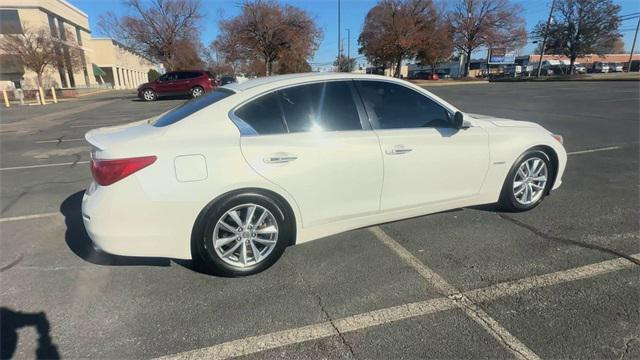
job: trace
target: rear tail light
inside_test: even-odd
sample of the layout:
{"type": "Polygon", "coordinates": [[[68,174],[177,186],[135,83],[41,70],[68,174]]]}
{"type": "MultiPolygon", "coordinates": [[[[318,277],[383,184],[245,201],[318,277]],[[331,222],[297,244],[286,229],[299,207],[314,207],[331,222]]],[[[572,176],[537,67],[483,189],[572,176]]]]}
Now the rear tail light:
{"type": "Polygon", "coordinates": [[[119,159],[91,159],[91,170],[93,177],[98,184],[104,186],[110,185],[154,163],[158,157],[155,156],[148,156],[144,157],[140,157],[119,159]]]}
{"type": "Polygon", "coordinates": [[[552,137],[562,144],[563,144],[563,137],[561,135],[555,134],[551,134],[552,137]]]}

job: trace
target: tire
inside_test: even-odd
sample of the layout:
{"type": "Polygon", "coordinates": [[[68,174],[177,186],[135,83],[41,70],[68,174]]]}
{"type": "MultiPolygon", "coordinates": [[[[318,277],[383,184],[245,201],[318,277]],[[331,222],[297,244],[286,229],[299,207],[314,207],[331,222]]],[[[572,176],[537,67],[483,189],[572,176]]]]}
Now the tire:
{"type": "Polygon", "coordinates": [[[190,94],[192,98],[196,98],[201,96],[204,95],[204,90],[203,88],[199,86],[196,86],[192,88],[191,87],[190,94]]]}
{"type": "Polygon", "coordinates": [[[143,100],[148,101],[148,102],[157,100],[157,93],[152,89],[148,88],[143,90],[142,95],[143,100]]]}
{"type": "Polygon", "coordinates": [[[533,149],[527,151],[517,159],[508,174],[503,184],[499,204],[502,210],[513,212],[519,212],[531,210],[540,204],[549,191],[551,186],[555,169],[553,167],[548,154],[541,150],[533,149]]]}
{"type": "Polygon", "coordinates": [[[194,234],[193,242],[193,257],[204,271],[211,274],[234,277],[251,275],[262,271],[268,268],[278,260],[295,235],[293,229],[293,219],[288,219],[283,205],[279,201],[259,192],[234,193],[224,197],[212,204],[205,210],[198,227],[201,230],[194,234]],[[248,225],[246,220],[249,215],[252,221],[248,225]],[[233,216],[233,211],[238,216],[233,216]],[[239,224],[236,219],[244,224],[239,224]],[[256,258],[256,249],[258,254],[256,258]]]}

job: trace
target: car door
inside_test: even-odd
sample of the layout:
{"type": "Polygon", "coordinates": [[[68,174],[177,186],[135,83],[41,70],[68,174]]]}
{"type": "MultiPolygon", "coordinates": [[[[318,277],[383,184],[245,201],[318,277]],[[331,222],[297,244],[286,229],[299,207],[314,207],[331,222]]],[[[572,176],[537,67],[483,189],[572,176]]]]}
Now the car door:
{"type": "Polygon", "coordinates": [[[158,80],[159,80],[156,86],[156,91],[161,94],[170,94],[175,92],[174,87],[175,89],[175,83],[178,77],[177,73],[167,73],[161,76],[158,80]]]}
{"type": "Polygon", "coordinates": [[[381,210],[389,210],[413,207],[472,197],[478,193],[488,169],[489,158],[488,135],[484,129],[474,126],[464,129],[452,128],[453,114],[442,105],[424,94],[409,87],[390,82],[357,80],[357,86],[374,129],[379,138],[384,161],[384,181],[381,199],[381,210]]]}
{"type": "Polygon", "coordinates": [[[356,102],[356,93],[352,81],[329,81],[291,87],[272,92],[249,102],[235,111],[235,121],[242,123],[241,147],[244,156],[254,170],[289,193],[293,197],[301,212],[303,228],[347,219],[377,212],[382,184],[382,160],[377,137],[370,129],[360,102],[356,102]]]}

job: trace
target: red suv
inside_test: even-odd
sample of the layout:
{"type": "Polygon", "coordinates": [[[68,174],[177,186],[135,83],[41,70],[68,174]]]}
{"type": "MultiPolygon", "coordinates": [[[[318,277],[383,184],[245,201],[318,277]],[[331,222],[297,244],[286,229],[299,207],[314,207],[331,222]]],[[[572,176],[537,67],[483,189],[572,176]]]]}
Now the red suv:
{"type": "Polygon", "coordinates": [[[209,72],[197,70],[198,71],[175,71],[166,73],[159,77],[157,80],[143,84],[138,87],[138,97],[146,101],[155,101],[159,96],[182,95],[189,95],[194,98],[202,95],[206,92],[210,91],[216,86],[215,79],[209,72]]]}

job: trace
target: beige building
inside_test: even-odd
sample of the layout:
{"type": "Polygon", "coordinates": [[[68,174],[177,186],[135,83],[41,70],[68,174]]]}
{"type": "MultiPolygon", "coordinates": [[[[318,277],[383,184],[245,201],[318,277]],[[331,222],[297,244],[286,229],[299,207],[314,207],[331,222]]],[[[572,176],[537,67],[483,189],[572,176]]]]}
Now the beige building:
{"type": "MultiPolygon", "coordinates": [[[[113,87],[119,89],[133,88],[146,81],[148,69],[156,67],[151,61],[136,54],[111,39],[92,39],[88,15],[65,0],[0,0],[0,37],[6,34],[23,34],[25,29],[45,28],[62,41],[60,51],[68,53],[68,48],[65,48],[65,41],[74,42],[80,45],[84,55],[80,65],[73,66],[69,60],[57,68],[49,67],[43,77],[43,84],[45,88],[53,87],[65,89],[73,89],[99,87],[113,87]],[[72,40],[66,37],[73,36],[72,40]]],[[[26,68],[16,59],[7,54],[0,54],[0,88],[12,88],[35,89],[37,85],[37,78],[34,72],[26,68]]]]}
{"type": "MultiPolygon", "coordinates": [[[[60,88],[75,88],[90,87],[96,84],[90,60],[90,52],[86,44],[91,39],[88,18],[85,13],[64,0],[0,0],[0,35],[23,33],[25,28],[33,29],[42,28],[48,29],[56,37],[60,38],[62,44],[69,40],[77,42],[85,54],[81,66],[72,67],[69,61],[57,68],[49,68],[43,77],[44,87],[54,86],[60,88]],[[74,39],[66,39],[69,34],[74,39]]],[[[9,56],[0,54],[0,81],[8,82],[12,82],[16,85],[20,84],[24,89],[31,89],[36,88],[36,74],[32,71],[23,67],[19,62],[9,56]]],[[[60,51],[68,53],[68,48],[62,45],[60,51]]]]}
{"type": "Polygon", "coordinates": [[[93,52],[94,63],[100,69],[95,71],[97,81],[102,84],[109,84],[116,89],[124,89],[135,88],[139,85],[148,81],[148,71],[157,67],[152,61],[141,56],[114,40],[109,38],[93,38],[90,46],[93,52]]]}

